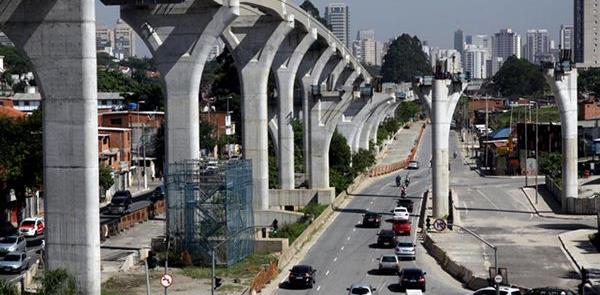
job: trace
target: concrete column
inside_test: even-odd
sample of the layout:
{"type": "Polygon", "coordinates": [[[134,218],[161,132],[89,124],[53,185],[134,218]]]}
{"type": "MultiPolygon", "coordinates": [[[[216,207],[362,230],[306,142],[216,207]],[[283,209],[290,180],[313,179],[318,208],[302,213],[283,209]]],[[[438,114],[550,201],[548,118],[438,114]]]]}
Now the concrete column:
{"type": "Polygon", "coordinates": [[[385,119],[393,115],[394,111],[396,110],[400,103],[399,101],[392,101],[392,103],[387,106],[378,116],[376,121],[371,126],[371,131],[369,132],[370,136],[370,140],[376,142],[378,138],[378,131],[379,127],[383,122],[385,119]]]}
{"type": "Polygon", "coordinates": [[[331,91],[337,90],[335,85],[339,82],[338,81],[342,75],[345,71],[349,62],[349,57],[350,56],[347,55],[343,56],[342,61],[338,63],[332,71],[330,76],[329,78],[328,85],[327,89],[331,91]]]}
{"type": "MultiPolygon", "coordinates": [[[[121,18],[133,28],[142,39],[151,52],[165,86],[165,111],[166,116],[165,141],[166,163],[171,164],[187,160],[200,159],[199,112],[199,88],[204,65],[212,46],[223,31],[239,14],[239,4],[234,3],[224,6],[208,2],[200,9],[197,1],[186,1],[180,4],[164,4],[143,6],[125,5],[121,7],[121,18]]],[[[182,232],[185,216],[167,213],[167,225],[171,233],[182,232]]],[[[168,212],[176,208],[185,208],[185,201],[183,197],[170,197],[167,202],[168,212]]],[[[173,192],[167,191],[167,195],[176,196],[173,192]]],[[[165,172],[169,174],[167,165],[165,172]]]]}
{"type": "Polygon", "coordinates": [[[578,134],[577,125],[577,80],[578,74],[576,68],[564,73],[556,72],[552,69],[546,71],[544,75],[554,94],[557,100],[560,110],[562,133],[562,210],[568,212],[576,208],[570,208],[569,203],[570,199],[578,198],[577,165],[577,138],[578,134]]]}
{"type": "Polygon", "coordinates": [[[76,278],[79,287],[84,294],[100,294],[100,242],[99,238],[97,120],[97,90],[95,36],[95,4],[93,0],[70,1],[66,0],[46,1],[23,0],[10,2],[0,13],[3,22],[2,30],[20,50],[26,54],[33,65],[36,81],[41,90],[43,119],[43,143],[44,161],[43,165],[45,214],[46,267],[51,270],[63,268],[76,278]]]}
{"type": "MultiPolygon", "coordinates": [[[[358,145],[359,150],[360,148],[368,150],[369,148],[370,140],[372,140],[375,127],[378,125],[381,114],[385,112],[389,108],[393,102],[393,100],[388,101],[390,102],[383,103],[376,107],[369,115],[366,119],[365,122],[357,132],[358,140],[359,144],[358,145]]],[[[375,138],[376,140],[376,133],[375,138]]]]}
{"type": "Polygon", "coordinates": [[[240,78],[242,101],[242,117],[243,123],[242,132],[243,152],[245,159],[252,159],[253,189],[253,204],[255,209],[265,210],[269,209],[268,180],[268,150],[267,143],[268,139],[267,108],[267,85],[269,73],[274,57],[280,45],[294,26],[294,15],[287,15],[287,19],[281,20],[271,16],[263,15],[261,16],[241,16],[223,34],[225,42],[232,52],[240,78]],[[243,33],[244,37],[238,37],[233,31],[243,33]]]}
{"type": "Polygon", "coordinates": [[[310,47],[317,39],[317,33],[316,29],[309,29],[308,33],[296,30],[294,33],[290,33],[281,45],[273,61],[272,69],[275,74],[279,98],[278,103],[278,130],[278,154],[279,182],[281,189],[295,189],[294,156],[294,135],[292,126],[292,122],[294,118],[293,110],[294,96],[294,85],[297,72],[301,62],[304,56],[310,47]]]}

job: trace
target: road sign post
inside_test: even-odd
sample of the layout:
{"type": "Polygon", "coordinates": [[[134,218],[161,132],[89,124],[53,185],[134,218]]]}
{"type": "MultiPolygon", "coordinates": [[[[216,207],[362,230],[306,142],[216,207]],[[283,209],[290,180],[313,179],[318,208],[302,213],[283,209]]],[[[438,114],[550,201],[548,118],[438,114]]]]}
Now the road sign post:
{"type": "Polygon", "coordinates": [[[168,274],[164,274],[161,278],[161,285],[166,289],[172,285],[173,281],[173,280],[172,276],[168,274]]]}

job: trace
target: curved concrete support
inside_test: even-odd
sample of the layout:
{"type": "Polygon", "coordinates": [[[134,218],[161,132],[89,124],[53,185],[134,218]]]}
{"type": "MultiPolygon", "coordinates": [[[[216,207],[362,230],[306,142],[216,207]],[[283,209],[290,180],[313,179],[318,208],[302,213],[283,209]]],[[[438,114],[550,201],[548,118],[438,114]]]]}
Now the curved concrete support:
{"type": "Polygon", "coordinates": [[[369,140],[375,142],[377,142],[378,138],[378,131],[379,127],[385,119],[389,117],[392,112],[399,106],[400,102],[393,102],[386,107],[385,107],[381,113],[377,116],[375,121],[373,121],[374,123],[370,125],[371,129],[369,132],[369,140]]]}
{"type": "Polygon", "coordinates": [[[291,189],[295,188],[294,178],[294,135],[292,125],[294,117],[293,106],[295,78],[302,59],[310,47],[317,39],[316,29],[309,29],[308,33],[297,30],[289,34],[285,41],[281,44],[273,62],[272,69],[275,75],[279,97],[278,104],[277,126],[278,146],[277,153],[278,157],[279,179],[279,184],[282,189],[291,189]]]}
{"type": "Polygon", "coordinates": [[[327,86],[327,90],[332,91],[337,90],[335,87],[346,68],[346,67],[349,63],[349,56],[345,54],[342,59],[335,67],[332,71],[328,80],[327,86]]]}
{"type": "Polygon", "coordinates": [[[268,130],[267,105],[267,85],[270,68],[278,48],[294,27],[294,16],[289,14],[283,22],[272,16],[248,13],[244,11],[238,19],[223,33],[223,37],[234,58],[240,79],[242,102],[242,118],[244,122],[242,130],[243,153],[245,158],[252,160],[253,188],[253,204],[255,209],[269,210],[268,179],[268,159],[267,134],[268,130]]]}
{"type": "Polygon", "coordinates": [[[379,121],[378,121],[382,113],[384,113],[391,105],[395,101],[390,100],[385,103],[381,104],[374,109],[373,112],[369,113],[367,118],[365,119],[365,123],[361,126],[359,130],[357,131],[358,149],[364,149],[368,150],[370,146],[370,142],[372,137],[372,133],[374,132],[375,125],[377,125],[379,121]]]}
{"type": "Polygon", "coordinates": [[[2,30],[11,40],[19,50],[27,55],[34,69],[35,79],[43,97],[43,178],[44,182],[46,267],[52,270],[62,268],[74,275],[82,293],[100,295],[100,244],[98,198],[97,91],[95,39],[95,3],[91,0],[72,1],[66,0],[45,1],[23,0],[4,3],[0,15],[2,30]]]}
{"type": "Polygon", "coordinates": [[[569,208],[569,199],[578,198],[577,161],[577,136],[578,132],[577,128],[577,80],[578,74],[576,68],[564,73],[556,72],[552,69],[545,71],[544,75],[556,98],[560,110],[562,134],[562,200],[562,207],[563,211],[568,212],[575,210],[575,208],[569,208]]]}

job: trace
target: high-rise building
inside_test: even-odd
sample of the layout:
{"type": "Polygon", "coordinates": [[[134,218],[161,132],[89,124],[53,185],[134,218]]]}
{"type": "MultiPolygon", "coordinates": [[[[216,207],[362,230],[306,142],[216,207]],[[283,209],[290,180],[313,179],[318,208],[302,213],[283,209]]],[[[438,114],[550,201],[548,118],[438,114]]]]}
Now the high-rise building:
{"type": "Polygon", "coordinates": [[[108,54],[112,56],[115,42],[113,29],[107,27],[103,25],[96,25],[96,52],[103,52],[108,54]]]}
{"type": "Polygon", "coordinates": [[[571,25],[561,25],[559,40],[560,49],[572,49],[573,47],[574,27],[571,25]]]}
{"type": "Polygon", "coordinates": [[[464,72],[470,74],[471,79],[483,79],[487,78],[487,66],[486,62],[488,58],[488,51],[480,46],[467,44],[464,49],[463,62],[464,72]]]}
{"type": "Polygon", "coordinates": [[[473,43],[473,36],[471,35],[466,35],[465,38],[465,44],[472,45],[473,43]]]}
{"type": "Polygon", "coordinates": [[[491,56],[492,50],[492,38],[488,35],[483,34],[479,34],[472,37],[472,42],[471,44],[479,47],[479,48],[487,50],[491,56]]]}
{"type": "Polygon", "coordinates": [[[463,30],[459,29],[458,30],[454,32],[454,49],[458,51],[458,52],[462,54],[464,46],[464,34],[463,30]]]}
{"type": "Polygon", "coordinates": [[[131,56],[135,56],[135,34],[132,29],[132,28],[121,20],[119,20],[116,25],[114,32],[114,44],[113,55],[120,59],[124,59],[131,56]]]}
{"type": "Polygon", "coordinates": [[[499,32],[494,34],[492,41],[492,57],[496,60],[497,56],[505,60],[512,56],[521,57],[521,37],[509,28],[507,29],[503,29],[499,32]]]}
{"type": "Polygon", "coordinates": [[[452,73],[457,73],[462,72],[461,59],[461,53],[454,49],[442,49],[436,48],[431,50],[431,60],[432,68],[435,68],[437,64],[441,64],[443,66],[443,70],[452,73]]]}
{"type": "Polygon", "coordinates": [[[574,61],[584,67],[596,67],[600,66],[600,49],[598,46],[600,42],[598,35],[598,31],[600,31],[600,14],[598,14],[598,0],[574,0],[574,43],[572,44],[574,51],[574,61]]]}
{"type": "Polygon", "coordinates": [[[357,35],[357,39],[353,41],[352,46],[353,54],[363,63],[370,65],[381,65],[382,56],[383,48],[383,44],[375,40],[375,32],[372,30],[359,30],[357,35]]]}
{"type": "Polygon", "coordinates": [[[523,54],[524,58],[535,64],[539,64],[541,60],[539,59],[543,56],[550,53],[550,40],[548,30],[542,29],[538,29],[536,30],[528,30],[526,34],[526,43],[524,47],[524,52],[523,54]]]}
{"type": "Polygon", "coordinates": [[[343,3],[333,3],[326,6],[325,13],[325,18],[333,33],[339,40],[349,48],[349,21],[349,10],[347,5],[343,3]]]}
{"type": "Polygon", "coordinates": [[[375,65],[380,66],[382,66],[383,62],[384,52],[384,42],[378,41],[376,41],[376,60],[375,65]]]}

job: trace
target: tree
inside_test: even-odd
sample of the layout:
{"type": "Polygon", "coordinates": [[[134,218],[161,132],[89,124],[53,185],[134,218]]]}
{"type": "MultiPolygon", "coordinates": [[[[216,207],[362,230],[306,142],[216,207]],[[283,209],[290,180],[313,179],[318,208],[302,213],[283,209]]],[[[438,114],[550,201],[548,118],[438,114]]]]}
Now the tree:
{"type": "Polygon", "coordinates": [[[403,101],[396,110],[395,113],[395,118],[401,122],[403,123],[408,122],[412,119],[414,119],[420,112],[420,106],[417,102],[413,101],[403,101]]]}
{"type": "Polygon", "coordinates": [[[369,167],[375,164],[376,158],[374,152],[369,150],[364,149],[360,148],[359,151],[354,154],[352,158],[352,166],[355,175],[365,172],[369,167]]]}
{"type": "Polygon", "coordinates": [[[155,153],[156,162],[155,160],[156,169],[162,176],[162,171],[164,171],[165,153],[165,127],[163,123],[158,129],[155,136],[151,139],[153,149],[155,153]]]}
{"type": "Polygon", "coordinates": [[[329,153],[330,173],[330,181],[332,186],[336,188],[336,193],[342,192],[350,185],[354,178],[354,172],[351,168],[350,165],[352,154],[345,138],[336,130],[333,134],[330,145],[329,153]]]}
{"type": "Polygon", "coordinates": [[[496,91],[500,91],[505,96],[529,96],[543,93],[548,87],[543,76],[543,74],[539,67],[526,60],[517,58],[516,56],[510,56],[503,64],[500,70],[494,75],[493,80],[496,91]]]}
{"type": "Polygon", "coordinates": [[[114,179],[112,175],[112,168],[109,166],[105,165],[101,165],[99,168],[99,185],[104,191],[107,190],[114,185],[114,179]]]}
{"type": "Polygon", "coordinates": [[[562,155],[558,153],[552,153],[540,158],[540,172],[543,174],[548,176],[559,183],[561,179],[562,173],[562,155]]]}
{"type": "Polygon", "coordinates": [[[320,12],[319,11],[310,0],[305,0],[299,7],[306,11],[312,16],[326,27],[330,28],[328,24],[326,19],[320,16],[320,12]]]}
{"type": "Polygon", "coordinates": [[[385,56],[381,71],[383,76],[383,82],[405,82],[412,81],[413,77],[432,74],[432,69],[428,58],[422,49],[422,45],[420,40],[416,36],[412,37],[407,34],[403,34],[392,42],[385,56]]]}
{"type": "Polygon", "coordinates": [[[600,93],[600,68],[592,68],[580,71],[578,77],[578,90],[581,92],[587,92],[600,93]]]}
{"type": "Polygon", "coordinates": [[[64,269],[57,269],[55,270],[46,270],[46,271],[42,280],[42,286],[40,292],[43,295],[76,295],[81,294],[77,287],[76,279],[64,269]]]}

